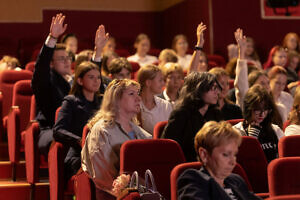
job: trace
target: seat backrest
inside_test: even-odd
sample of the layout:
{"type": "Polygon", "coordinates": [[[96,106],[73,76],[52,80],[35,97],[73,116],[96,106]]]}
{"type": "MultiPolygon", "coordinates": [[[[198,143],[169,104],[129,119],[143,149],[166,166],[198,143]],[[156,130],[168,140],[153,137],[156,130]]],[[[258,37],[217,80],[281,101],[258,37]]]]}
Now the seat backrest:
{"type": "Polygon", "coordinates": [[[137,171],[140,176],[143,177],[147,169],[150,169],[156,181],[156,185],[158,190],[166,199],[170,199],[170,178],[171,170],[177,165],[181,163],[185,162],[185,158],[181,148],[178,143],[172,140],[168,139],[162,139],[158,140],[150,139],[145,139],[143,140],[133,140],[127,141],[121,146],[120,155],[120,173],[137,171]]]}
{"type": "Polygon", "coordinates": [[[36,115],[36,104],[35,97],[33,94],[31,98],[30,113],[30,121],[35,119],[36,115]]]}
{"type": "Polygon", "coordinates": [[[286,127],[290,125],[291,121],[290,120],[286,120],[283,124],[283,131],[285,131],[286,127]]]}
{"type": "Polygon", "coordinates": [[[245,119],[231,119],[226,121],[228,122],[233,126],[238,123],[241,122],[245,121],[243,120],[245,119]]]}
{"type": "MultiPolygon", "coordinates": [[[[173,168],[173,169],[171,172],[170,180],[171,184],[171,200],[177,200],[177,180],[181,173],[187,169],[191,168],[194,169],[200,169],[201,165],[202,166],[201,162],[190,162],[188,163],[184,163],[180,164],[173,168]]],[[[240,175],[245,181],[250,191],[252,188],[250,184],[247,176],[245,172],[241,166],[237,163],[233,171],[233,173],[240,175]]]]}
{"type": "Polygon", "coordinates": [[[56,109],[55,118],[55,122],[58,118],[61,107],[59,107],[56,109]]]}
{"type": "Polygon", "coordinates": [[[33,72],[35,68],[35,63],[37,62],[33,61],[28,62],[25,66],[25,69],[30,71],[33,72]]]}
{"type": "Polygon", "coordinates": [[[32,78],[32,72],[31,72],[27,70],[16,71],[14,70],[4,70],[0,72],[0,91],[2,92],[3,96],[2,114],[2,118],[7,115],[12,104],[13,88],[15,83],[20,80],[31,80],[32,78]]]}
{"type": "Polygon", "coordinates": [[[246,173],[249,179],[251,185],[255,193],[264,193],[268,192],[267,171],[267,166],[268,164],[265,155],[259,142],[256,138],[249,136],[243,136],[242,142],[239,148],[239,151],[237,155],[237,162],[242,166],[246,173]]]}
{"type": "Polygon", "coordinates": [[[12,106],[18,106],[20,110],[20,131],[23,131],[27,127],[30,120],[30,111],[31,103],[33,92],[31,86],[31,80],[21,80],[17,82],[16,82],[13,89],[13,93],[12,106]]]}
{"type": "Polygon", "coordinates": [[[296,194],[300,194],[300,161],[300,157],[286,157],[284,158],[280,158],[272,160],[269,164],[268,169],[269,193],[271,197],[279,195],[296,194]]]}
{"type": "Polygon", "coordinates": [[[220,67],[221,67],[225,68],[226,62],[223,56],[215,54],[210,54],[212,55],[207,55],[208,62],[209,61],[213,61],[220,67]]]}
{"type": "Polygon", "coordinates": [[[162,134],[163,131],[168,122],[169,121],[160,121],[162,122],[158,122],[154,127],[153,134],[153,139],[159,139],[162,134]]]}
{"type": "Polygon", "coordinates": [[[292,136],[287,136],[281,137],[278,143],[278,149],[279,157],[287,157],[300,156],[300,147],[299,149],[300,141],[300,135],[290,135],[292,136]]]}
{"type": "Polygon", "coordinates": [[[84,146],[86,138],[90,130],[89,129],[87,125],[85,125],[83,129],[82,137],[81,144],[82,148],[84,146]]]}

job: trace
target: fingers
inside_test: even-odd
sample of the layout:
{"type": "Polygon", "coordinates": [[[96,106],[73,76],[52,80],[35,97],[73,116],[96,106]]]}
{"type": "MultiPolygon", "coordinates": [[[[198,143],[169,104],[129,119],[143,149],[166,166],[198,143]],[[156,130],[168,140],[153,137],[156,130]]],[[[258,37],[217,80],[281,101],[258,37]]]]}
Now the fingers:
{"type": "Polygon", "coordinates": [[[206,30],[207,26],[206,28],[206,25],[202,24],[204,23],[202,22],[198,25],[197,29],[197,33],[200,34],[205,30],[206,30]]]}

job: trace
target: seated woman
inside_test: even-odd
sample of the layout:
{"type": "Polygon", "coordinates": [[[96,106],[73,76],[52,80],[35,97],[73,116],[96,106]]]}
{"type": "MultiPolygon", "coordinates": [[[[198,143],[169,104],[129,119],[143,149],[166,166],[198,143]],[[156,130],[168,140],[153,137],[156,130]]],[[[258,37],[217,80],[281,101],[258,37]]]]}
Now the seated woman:
{"type": "Polygon", "coordinates": [[[163,49],[160,53],[158,59],[158,63],[160,68],[165,65],[165,64],[169,62],[173,63],[177,63],[178,59],[176,54],[174,50],[170,49],[163,49]]]}
{"type": "Polygon", "coordinates": [[[148,133],[152,134],[155,125],[159,122],[168,120],[169,116],[172,111],[172,104],[166,100],[158,97],[155,95],[161,94],[164,86],[164,80],[162,72],[157,66],[153,65],[147,65],[141,68],[138,73],[138,82],[140,83],[141,87],[140,95],[142,100],[141,105],[141,112],[139,118],[142,126],[148,133]]]}
{"type": "MultiPolygon", "coordinates": [[[[140,87],[138,83],[132,80],[124,79],[119,80],[115,79],[108,86],[105,91],[102,103],[101,108],[93,118],[88,122],[88,126],[91,130],[86,139],[86,141],[81,153],[82,161],[82,169],[89,174],[98,189],[97,191],[97,195],[106,194],[105,192],[111,193],[113,180],[119,175],[119,169],[120,149],[122,144],[126,141],[134,139],[142,139],[151,138],[151,135],[135,124],[137,124],[136,114],[140,112],[140,105],[141,99],[139,95],[140,87]]],[[[99,197],[98,199],[103,199],[99,197]]]]}
{"type": "Polygon", "coordinates": [[[172,112],[161,138],[168,138],[177,141],[180,145],[188,162],[194,161],[198,160],[197,159],[196,153],[193,147],[193,140],[196,134],[206,121],[219,121],[222,119],[222,115],[220,111],[216,106],[218,99],[218,95],[220,91],[220,87],[215,76],[207,72],[194,72],[185,77],[184,84],[180,92],[179,98],[176,103],[174,111],[172,112]]]}
{"type": "Polygon", "coordinates": [[[276,65],[284,67],[287,67],[288,61],[287,55],[287,51],[284,47],[280,46],[274,46],[270,51],[268,56],[268,60],[264,64],[264,70],[267,70],[272,67],[276,65]]]}
{"type": "Polygon", "coordinates": [[[246,42],[247,42],[245,54],[246,58],[248,63],[251,64],[255,65],[258,69],[262,69],[262,66],[258,55],[255,48],[255,44],[253,38],[249,37],[246,37],[246,42]]]}
{"type": "Polygon", "coordinates": [[[5,70],[14,70],[18,71],[23,70],[20,67],[20,63],[18,59],[14,57],[6,55],[0,60],[0,71],[5,70]]]}
{"type": "Polygon", "coordinates": [[[282,45],[283,47],[288,49],[288,51],[297,51],[299,54],[300,50],[299,41],[299,37],[297,33],[291,32],[290,32],[286,34],[283,40],[282,45]]]}
{"type": "Polygon", "coordinates": [[[187,39],[185,35],[181,34],[177,35],[173,38],[172,46],[172,49],[175,50],[178,58],[178,62],[180,66],[182,66],[184,71],[187,71],[191,61],[192,55],[188,54],[187,55],[188,47],[189,47],[187,39]]]}
{"type": "Polygon", "coordinates": [[[219,67],[214,67],[216,68],[213,68],[208,72],[216,76],[217,80],[221,87],[222,88],[218,98],[218,105],[220,110],[221,110],[223,117],[224,120],[235,119],[241,119],[242,117],[242,113],[241,108],[229,100],[228,101],[227,97],[229,90],[229,77],[225,70],[224,69],[219,67]]]}
{"type": "Polygon", "coordinates": [[[244,97],[243,110],[244,121],[237,124],[234,127],[240,131],[241,135],[252,136],[258,139],[267,158],[268,162],[278,157],[278,151],[277,147],[278,141],[284,135],[280,127],[272,123],[272,119],[274,116],[274,110],[276,106],[272,97],[267,90],[260,85],[256,84],[250,88],[244,97]]]}
{"type": "Polygon", "coordinates": [[[286,127],[285,131],[285,135],[287,136],[292,135],[300,135],[300,87],[299,85],[296,89],[294,99],[293,106],[291,111],[289,114],[290,125],[286,127]]]}
{"type": "Polygon", "coordinates": [[[175,63],[166,63],[162,68],[162,70],[165,82],[166,83],[165,88],[163,92],[159,97],[168,101],[172,103],[172,107],[173,106],[175,105],[175,101],[179,98],[179,92],[183,85],[184,73],[182,68],[179,64],[175,63]]]}
{"type": "Polygon", "coordinates": [[[145,34],[139,34],[136,39],[134,45],[135,50],[136,48],[136,54],[131,56],[127,58],[129,60],[127,61],[137,62],[142,67],[148,64],[152,64],[157,62],[158,61],[157,57],[146,54],[149,52],[150,48],[150,41],[149,37],[145,34]]]}
{"type": "Polygon", "coordinates": [[[238,132],[227,122],[222,121],[218,123],[211,121],[205,124],[195,137],[194,142],[195,149],[200,161],[203,165],[200,170],[192,169],[188,169],[183,172],[179,178],[177,183],[178,193],[178,200],[182,200],[187,199],[191,200],[202,199],[208,200],[235,199],[249,200],[260,199],[251,192],[250,193],[245,182],[239,175],[231,173],[236,164],[236,154],[238,153],[238,149],[242,139],[238,132]]]}
{"type": "Polygon", "coordinates": [[[53,136],[55,140],[62,143],[68,147],[70,147],[67,154],[65,161],[65,173],[68,180],[72,175],[76,174],[79,169],[81,165],[80,153],[81,151],[81,138],[83,129],[90,117],[99,109],[102,99],[99,94],[99,90],[101,82],[101,78],[100,71],[99,67],[95,64],[88,61],[83,61],[77,68],[74,81],[69,95],[65,97],[63,102],[57,119],[53,129],[53,136]]]}

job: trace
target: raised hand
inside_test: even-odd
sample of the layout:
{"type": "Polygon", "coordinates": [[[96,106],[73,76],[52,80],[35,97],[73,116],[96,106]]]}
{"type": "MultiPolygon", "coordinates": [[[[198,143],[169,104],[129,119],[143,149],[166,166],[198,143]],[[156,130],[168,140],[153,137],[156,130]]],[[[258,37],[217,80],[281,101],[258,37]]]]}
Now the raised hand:
{"type": "Polygon", "coordinates": [[[197,30],[197,34],[196,32],[197,36],[197,46],[201,47],[202,48],[204,44],[204,32],[206,29],[206,25],[202,24],[204,23],[202,22],[198,25],[197,30]]]}
{"type": "Polygon", "coordinates": [[[239,28],[235,31],[234,35],[238,46],[239,53],[239,57],[240,59],[244,59],[245,57],[245,52],[247,43],[246,40],[246,36],[243,35],[243,30],[239,28]]]}
{"type": "Polygon", "coordinates": [[[95,49],[98,51],[102,51],[102,50],[109,38],[109,33],[105,33],[105,29],[104,25],[100,25],[97,30],[96,32],[95,39],[95,49]]]}
{"type": "Polygon", "coordinates": [[[64,33],[67,27],[67,24],[64,24],[65,17],[66,16],[61,13],[57,14],[56,16],[52,17],[52,20],[50,28],[50,35],[55,38],[57,39],[58,37],[64,33]]]}

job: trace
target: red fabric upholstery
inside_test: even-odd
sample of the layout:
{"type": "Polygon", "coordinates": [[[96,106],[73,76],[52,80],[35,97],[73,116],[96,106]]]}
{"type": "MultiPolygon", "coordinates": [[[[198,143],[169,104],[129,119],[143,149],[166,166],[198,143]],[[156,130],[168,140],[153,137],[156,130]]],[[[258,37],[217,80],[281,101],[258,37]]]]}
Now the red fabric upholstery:
{"type": "Polygon", "coordinates": [[[35,68],[35,63],[37,62],[33,61],[31,61],[27,63],[25,67],[25,69],[30,71],[33,72],[35,68]]]}
{"type": "Polygon", "coordinates": [[[268,169],[268,173],[269,189],[270,197],[277,196],[277,195],[300,194],[300,162],[300,158],[298,157],[284,157],[286,158],[281,158],[275,159],[269,163],[268,169]]]}
{"type": "Polygon", "coordinates": [[[268,192],[267,171],[267,166],[268,164],[266,158],[259,142],[256,138],[248,136],[243,136],[242,143],[240,147],[239,146],[239,151],[237,155],[237,162],[242,166],[246,173],[248,177],[254,192],[257,193],[264,193],[268,192]]]}
{"type": "Polygon", "coordinates": [[[280,138],[279,142],[278,143],[278,149],[279,157],[285,157],[300,156],[300,150],[299,146],[300,142],[300,135],[293,135],[291,136],[287,136],[280,138]]]}
{"type": "Polygon", "coordinates": [[[166,199],[170,199],[170,174],[173,167],[181,163],[185,162],[185,158],[181,148],[178,143],[172,140],[168,139],[161,139],[157,140],[149,139],[143,140],[133,140],[127,141],[121,146],[120,155],[120,173],[138,171],[140,176],[144,176],[145,171],[150,168],[156,181],[156,185],[158,190],[166,199]]]}
{"type": "Polygon", "coordinates": [[[85,143],[86,138],[89,132],[89,129],[87,125],[85,126],[84,127],[82,135],[81,146],[83,147],[85,143]]]}
{"type": "Polygon", "coordinates": [[[283,125],[283,131],[285,131],[286,127],[290,125],[290,120],[286,120],[283,125]]]}
{"type": "Polygon", "coordinates": [[[155,126],[153,132],[153,139],[160,139],[160,137],[164,129],[168,122],[169,121],[160,121],[162,122],[158,122],[155,126]]]}
{"type": "Polygon", "coordinates": [[[161,51],[160,49],[152,48],[151,48],[148,53],[150,55],[152,55],[158,57],[161,51]]]}
{"type": "Polygon", "coordinates": [[[230,79],[229,82],[229,87],[230,89],[234,88],[234,79],[230,79]]]}
{"type": "Polygon", "coordinates": [[[87,173],[86,173],[82,171],[80,174],[75,175],[75,188],[76,200],[91,200],[95,199],[95,191],[96,189],[94,184],[92,180],[88,177],[87,173]]]}
{"type": "Polygon", "coordinates": [[[131,64],[132,69],[132,73],[137,72],[140,68],[140,67],[139,63],[131,61],[128,62],[131,64]]]}
{"type": "Polygon", "coordinates": [[[297,194],[293,195],[281,195],[268,198],[265,200],[300,200],[300,194],[297,194]]]}
{"type": "Polygon", "coordinates": [[[177,180],[181,173],[185,170],[189,168],[197,169],[201,169],[199,168],[203,165],[199,162],[188,162],[190,163],[185,163],[179,164],[172,169],[170,177],[171,193],[171,200],[177,200],[177,180]]]}
{"type": "Polygon", "coordinates": [[[228,122],[233,126],[238,123],[244,121],[244,119],[231,119],[226,121],[228,122]]]}
{"type": "Polygon", "coordinates": [[[58,107],[56,111],[55,118],[55,122],[57,119],[59,114],[59,110],[60,112],[61,107],[58,107]]]}
{"type": "Polygon", "coordinates": [[[12,104],[13,88],[14,85],[17,81],[22,80],[31,80],[32,78],[32,72],[25,70],[18,71],[10,70],[5,70],[0,72],[0,90],[2,93],[4,98],[3,101],[2,110],[3,108],[2,117],[3,117],[7,115],[10,108],[12,104]]]}
{"type": "Polygon", "coordinates": [[[33,94],[31,98],[30,111],[30,121],[35,119],[36,113],[36,106],[35,97],[33,94]]]}
{"type": "Polygon", "coordinates": [[[115,49],[115,52],[121,57],[129,57],[130,55],[129,51],[126,49],[115,49]]]}
{"type": "Polygon", "coordinates": [[[208,62],[209,61],[213,61],[220,67],[221,67],[225,68],[226,62],[224,58],[222,57],[224,56],[213,54],[211,55],[207,55],[208,62]]]}
{"type": "MultiPolygon", "coordinates": [[[[177,180],[181,173],[185,170],[189,168],[197,169],[201,169],[199,168],[203,165],[199,162],[190,162],[188,163],[184,163],[180,164],[173,168],[170,178],[171,184],[171,200],[177,200],[177,180]]],[[[241,176],[245,181],[248,186],[249,190],[252,190],[252,188],[250,184],[247,176],[245,172],[241,166],[237,163],[233,171],[233,173],[235,173],[241,176]]]]}

